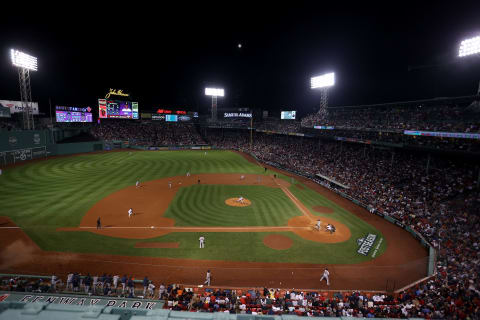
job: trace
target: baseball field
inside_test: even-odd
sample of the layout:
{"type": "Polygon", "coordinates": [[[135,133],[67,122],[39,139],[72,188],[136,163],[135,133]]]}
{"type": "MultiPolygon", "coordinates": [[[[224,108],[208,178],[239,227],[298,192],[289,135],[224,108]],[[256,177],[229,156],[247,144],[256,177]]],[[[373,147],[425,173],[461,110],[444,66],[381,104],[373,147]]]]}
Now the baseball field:
{"type": "Polygon", "coordinates": [[[327,287],[318,281],[325,266],[330,268],[332,288],[383,290],[387,281],[395,281],[399,287],[426,275],[426,250],[406,232],[308,180],[262,165],[246,155],[229,151],[193,151],[128,151],[77,155],[32,162],[6,168],[0,178],[0,240],[2,247],[0,254],[0,272],[48,274],[75,271],[95,273],[123,273],[141,277],[145,275],[158,281],[200,284],[207,268],[213,269],[213,285],[262,286],[316,288],[327,287]],[[199,249],[199,239],[202,235],[205,239],[205,248],[199,249]],[[328,224],[335,226],[335,233],[325,229],[328,224]],[[321,221],[320,231],[316,229],[317,220],[321,221]],[[101,228],[96,227],[100,217],[101,228]],[[130,207],[134,213],[129,217],[130,207]]]}

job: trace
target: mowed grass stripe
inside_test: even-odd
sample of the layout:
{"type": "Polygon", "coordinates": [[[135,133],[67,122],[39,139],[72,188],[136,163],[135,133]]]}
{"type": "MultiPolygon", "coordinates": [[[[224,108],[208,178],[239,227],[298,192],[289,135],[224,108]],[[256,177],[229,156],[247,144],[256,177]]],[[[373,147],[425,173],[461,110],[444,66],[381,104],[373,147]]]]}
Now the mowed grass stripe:
{"type": "Polygon", "coordinates": [[[166,217],[175,219],[177,226],[285,226],[290,218],[303,214],[300,211],[280,189],[261,186],[204,185],[194,185],[188,187],[180,188],[165,214],[166,217]],[[229,198],[237,197],[242,196],[252,201],[252,205],[248,207],[234,207],[226,205],[224,201],[229,198]]]}

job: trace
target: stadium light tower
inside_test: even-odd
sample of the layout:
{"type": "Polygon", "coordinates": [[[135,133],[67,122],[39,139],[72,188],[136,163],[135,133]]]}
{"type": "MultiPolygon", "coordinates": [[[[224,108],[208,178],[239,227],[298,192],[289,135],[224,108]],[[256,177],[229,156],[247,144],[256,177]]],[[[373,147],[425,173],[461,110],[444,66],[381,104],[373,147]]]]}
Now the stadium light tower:
{"type": "MultiPolygon", "coordinates": [[[[479,55],[480,57],[480,35],[475,37],[467,39],[464,40],[460,43],[458,56],[461,57],[469,56],[474,55],[479,55]]],[[[479,87],[477,92],[480,96],[480,84],[479,82],[479,87]]]]}
{"type": "Polygon", "coordinates": [[[335,82],[335,75],[332,71],[332,73],[322,74],[324,75],[316,76],[311,78],[311,89],[321,89],[321,98],[320,107],[318,113],[324,115],[327,113],[328,101],[328,89],[333,86],[334,86],[335,82]]]}
{"type": "Polygon", "coordinates": [[[459,52],[458,56],[461,57],[468,56],[480,53],[480,36],[476,36],[476,37],[464,40],[460,43],[459,52]]]}
{"type": "Polygon", "coordinates": [[[211,96],[212,98],[212,103],[211,114],[212,112],[211,118],[212,122],[217,120],[217,97],[224,97],[224,89],[218,88],[205,88],[205,95],[207,96],[211,96]]]}
{"type": "Polygon", "coordinates": [[[37,58],[24,53],[17,50],[11,49],[11,59],[13,66],[18,67],[21,100],[23,111],[23,125],[24,129],[29,130],[34,129],[33,111],[31,106],[32,102],[31,94],[30,75],[30,70],[37,71],[37,58]]]}

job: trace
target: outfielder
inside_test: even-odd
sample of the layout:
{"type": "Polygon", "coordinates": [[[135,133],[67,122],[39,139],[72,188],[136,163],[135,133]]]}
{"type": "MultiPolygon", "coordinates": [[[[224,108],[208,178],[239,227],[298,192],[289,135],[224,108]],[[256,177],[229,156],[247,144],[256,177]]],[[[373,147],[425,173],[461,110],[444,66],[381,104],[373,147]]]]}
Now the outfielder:
{"type": "Polygon", "coordinates": [[[131,215],[133,215],[133,211],[131,207],[128,211],[128,216],[130,219],[131,215]]]}
{"type": "Polygon", "coordinates": [[[320,282],[324,279],[326,279],[327,285],[328,287],[329,285],[329,273],[328,268],[325,268],[325,269],[322,276],[320,280],[320,282]]]}
{"type": "Polygon", "coordinates": [[[199,244],[200,248],[204,248],[205,238],[202,236],[200,236],[199,239],[199,244]]]}

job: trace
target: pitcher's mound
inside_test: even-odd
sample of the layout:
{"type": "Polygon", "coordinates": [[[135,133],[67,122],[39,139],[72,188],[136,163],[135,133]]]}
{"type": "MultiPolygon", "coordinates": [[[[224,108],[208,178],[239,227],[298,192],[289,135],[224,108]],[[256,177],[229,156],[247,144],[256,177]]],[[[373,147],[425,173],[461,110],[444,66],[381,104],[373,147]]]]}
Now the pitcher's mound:
{"type": "Polygon", "coordinates": [[[264,245],[265,245],[273,249],[280,250],[284,250],[288,249],[292,246],[293,242],[292,239],[283,235],[276,234],[272,234],[267,236],[263,238],[264,245]]]}
{"type": "Polygon", "coordinates": [[[251,205],[251,201],[247,199],[243,198],[243,200],[239,201],[239,198],[230,198],[226,200],[225,199],[225,203],[230,206],[239,207],[244,207],[249,206],[251,205]]]}

